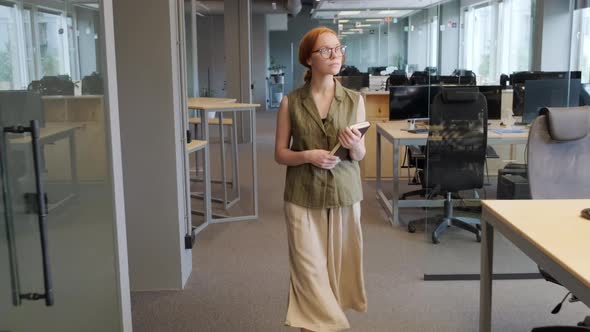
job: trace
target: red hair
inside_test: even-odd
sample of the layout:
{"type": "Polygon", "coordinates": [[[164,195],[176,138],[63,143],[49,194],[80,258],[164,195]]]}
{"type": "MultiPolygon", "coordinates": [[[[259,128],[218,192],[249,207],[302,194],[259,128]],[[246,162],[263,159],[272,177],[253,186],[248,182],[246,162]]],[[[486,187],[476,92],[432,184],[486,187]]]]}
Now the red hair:
{"type": "MultiPolygon", "coordinates": [[[[337,33],[333,30],[324,26],[319,26],[309,31],[305,34],[300,42],[299,47],[299,60],[300,64],[308,68],[305,74],[304,79],[306,83],[311,81],[312,74],[310,65],[308,65],[307,61],[312,55],[313,49],[320,35],[324,33],[330,33],[338,37],[337,33]]],[[[343,56],[342,63],[344,64],[345,59],[343,56]]]]}

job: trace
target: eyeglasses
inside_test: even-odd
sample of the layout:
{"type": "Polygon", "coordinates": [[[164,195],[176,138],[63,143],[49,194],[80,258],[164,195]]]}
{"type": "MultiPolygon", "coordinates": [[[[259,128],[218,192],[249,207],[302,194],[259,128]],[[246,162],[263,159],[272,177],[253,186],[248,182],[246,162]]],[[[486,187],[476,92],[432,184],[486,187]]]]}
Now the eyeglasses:
{"type": "Polygon", "coordinates": [[[313,53],[318,53],[325,59],[329,59],[332,55],[332,54],[336,57],[340,57],[344,55],[347,46],[346,45],[342,45],[332,48],[321,48],[317,50],[312,52],[313,53]]]}

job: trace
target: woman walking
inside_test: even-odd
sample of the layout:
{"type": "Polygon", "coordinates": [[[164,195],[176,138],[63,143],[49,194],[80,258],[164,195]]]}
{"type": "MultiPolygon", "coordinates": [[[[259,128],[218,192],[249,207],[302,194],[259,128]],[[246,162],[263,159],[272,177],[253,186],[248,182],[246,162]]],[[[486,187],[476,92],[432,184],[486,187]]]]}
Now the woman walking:
{"type": "Polygon", "coordinates": [[[290,286],[286,325],[299,328],[303,331],[339,331],[350,327],[343,310],[351,309],[365,313],[367,309],[367,303],[363,271],[363,250],[360,203],[363,197],[358,161],[365,156],[364,139],[359,131],[347,127],[365,120],[365,104],[359,93],[345,88],[333,78],[343,66],[345,49],[334,31],[325,27],[318,27],[306,33],[299,46],[299,62],[308,69],[303,86],[283,98],[278,112],[275,145],[275,161],[287,167],[284,197],[284,210],[286,219],[289,249],[290,273],[290,286]],[[330,151],[338,142],[350,151],[346,160],[330,155],[330,151]]]}

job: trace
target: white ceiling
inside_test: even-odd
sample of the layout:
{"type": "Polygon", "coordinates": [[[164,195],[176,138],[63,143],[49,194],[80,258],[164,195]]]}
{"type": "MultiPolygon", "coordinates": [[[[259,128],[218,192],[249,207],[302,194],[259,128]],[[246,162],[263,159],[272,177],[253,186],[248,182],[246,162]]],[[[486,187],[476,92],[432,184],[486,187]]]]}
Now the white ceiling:
{"type": "Polygon", "coordinates": [[[447,0],[319,0],[316,4],[312,17],[316,19],[327,19],[331,20],[335,18],[352,18],[350,19],[359,18],[365,19],[368,18],[382,18],[387,17],[398,18],[410,15],[417,10],[429,7],[447,0]]]}
{"type": "Polygon", "coordinates": [[[330,11],[338,10],[369,9],[421,9],[445,1],[443,0],[320,0],[316,6],[316,10],[332,10],[330,11]]]}

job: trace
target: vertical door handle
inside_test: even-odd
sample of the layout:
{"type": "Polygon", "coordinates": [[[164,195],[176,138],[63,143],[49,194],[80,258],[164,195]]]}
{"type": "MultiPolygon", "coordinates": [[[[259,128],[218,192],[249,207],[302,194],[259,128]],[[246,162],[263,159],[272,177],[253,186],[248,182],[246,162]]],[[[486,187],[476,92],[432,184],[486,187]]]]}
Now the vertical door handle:
{"type": "Polygon", "coordinates": [[[40,300],[44,299],[46,306],[51,306],[54,302],[51,273],[50,272],[50,264],[48,254],[46,221],[48,213],[47,206],[45,200],[45,193],[41,176],[41,159],[39,141],[39,125],[37,120],[31,120],[29,127],[18,126],[6,127],[3,130],[3,135],[10,133],[31,133],[31,138],[34,166],[36,194],[36,210],[38,222],[40,241],[41,246],[42,264],[44,288],[44,293],[19,293],[19,298],[29,300],[40,300]]]}

